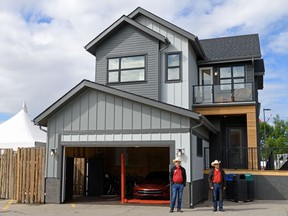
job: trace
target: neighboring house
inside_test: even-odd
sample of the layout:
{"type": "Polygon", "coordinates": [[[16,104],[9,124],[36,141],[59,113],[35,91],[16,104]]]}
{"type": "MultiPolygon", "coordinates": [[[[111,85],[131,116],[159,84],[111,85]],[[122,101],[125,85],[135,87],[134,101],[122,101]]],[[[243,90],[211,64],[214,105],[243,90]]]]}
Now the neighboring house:
{"type": "Polygon", "coordinates": [[[149,171],[160,170],[168,170],[172,160],[176,154],[182,152],[183,165],[187,171],[187,186],[184,193],[183,205],[188,208],[207,196],[203,170],[209,167],[211,159],[222,160],[225,168],[254,168],[258,163],[257,148],[258,138],[258,127],[257,120],[259,116],[258,90],[263,88],[264,65],[261,55],[258,35],[249,35],[203,40],[141,8],[137,9],[127,16],[123,16],[86,45],[85,49],[96,58],[95,82],[84,80],[34,119],[35,124],[48,127],[48,151],[56,154],[47,153],[46,190],[46,202],[59,203],[69,200],[72,196],[71,192],[73,168],[73,157],[87,158],[88,179],[86,195],[103,195],[103,173],[107,171],[120,174],[120,153],[126,154],[126,171],[128,175],[145,176],[149,171]],[[248,147],[255,148],[255,151],[247,151],[248,147]]]}

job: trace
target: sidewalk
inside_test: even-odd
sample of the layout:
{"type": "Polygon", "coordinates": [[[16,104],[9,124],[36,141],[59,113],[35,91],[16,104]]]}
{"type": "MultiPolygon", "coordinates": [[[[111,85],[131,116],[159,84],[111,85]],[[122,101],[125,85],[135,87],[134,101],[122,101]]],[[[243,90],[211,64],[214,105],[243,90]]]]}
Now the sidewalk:
{"type": "Polygon", "coordinates": [[[68,204],[47,204],[41,205],[17,204],[13,201],[5,200],[0,200],[0,215],[11,215],[15,216],[20,215],[34,215],[53,216],[57,215],[66,216],[78,215],[93,216],[134,216],[154,216],[181,215],[198,216],[221,215],[246,216],[250,215],[257,216],[288,216],[288,200],[272,201],[258,201],[237,203],[228,201],[224,201],[225,212],[212,212],[212,203],[208,201],[198,205],[191,209],[183,209],[184,213],[173,212],[175,213],[168,213],[169,209],[167,205],[164,206],[127,204],[113,203],[107,203],[91,202],[75,204],[72,203],[68,204]]]}

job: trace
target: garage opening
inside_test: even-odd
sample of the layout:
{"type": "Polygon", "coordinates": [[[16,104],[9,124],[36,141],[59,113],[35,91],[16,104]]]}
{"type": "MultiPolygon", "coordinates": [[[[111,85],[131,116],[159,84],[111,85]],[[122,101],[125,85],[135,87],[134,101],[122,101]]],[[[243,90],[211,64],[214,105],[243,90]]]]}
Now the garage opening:
{"type": "Polygon", "coordinates": [[[64,202],[68,202],[73,200],[73,202],[91,201],[104,201],[121,202],[121,155],[125,154],[125,193],[124,191],[125,202],[132,203],[150,203],[169,204],[170,194],[169,179],[170,147],[65,147],[65,171],[66,179],[64,183],[65,193],[65,197],[64,202]]]}

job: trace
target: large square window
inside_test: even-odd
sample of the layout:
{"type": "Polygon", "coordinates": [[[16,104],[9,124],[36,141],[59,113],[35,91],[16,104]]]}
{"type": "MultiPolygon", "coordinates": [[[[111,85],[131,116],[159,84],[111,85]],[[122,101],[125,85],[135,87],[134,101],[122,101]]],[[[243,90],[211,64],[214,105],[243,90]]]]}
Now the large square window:
{"type": "Polygon", "coordinates": [[[116,58],[112,58],[108,59],[108,83],[117,83],[132,82],[145,81],[146,62],[146,58],[145,54],[140,56],[120,57],[116,58]]]}
{"type": "Polygon", "coordinates": [[[181,53],[179,52],[177,53],[167,53],[166,56],[166,81],[170,82],[177,81],[181,81],[181,53]]]}
{"type": "Polygon", "coordinates": [[[220,80],[221,90],[233,90],[245,85],[245,67],[243,66],[233,66],[231,67],[222,67],[219,69],[220,75],[220,80]]]}

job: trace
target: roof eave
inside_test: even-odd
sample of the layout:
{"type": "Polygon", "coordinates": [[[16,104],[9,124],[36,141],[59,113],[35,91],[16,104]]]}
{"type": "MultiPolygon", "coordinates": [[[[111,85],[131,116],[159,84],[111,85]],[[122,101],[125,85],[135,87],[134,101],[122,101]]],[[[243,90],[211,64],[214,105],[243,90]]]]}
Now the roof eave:
{"type": "Polygon", "coordinates": [[[185,30],[175,25],[148,11],[140,7],[138,7],[132,12],[128,15],[129,18],[134,19],[138,17],[141,14],[147,17],[164,26],[172,30],[189,39],[194,41],[196,40],[196,36],[185,30]]]}
{"type": "Polygon", "coordinates": [[[163,43],[167,44],[168,39],[162,35],[136,22],[128,17],[124,15],[106,29],[95,38],[87,44],[84,48],[90,53],[95,56],[95,54],[96,46],[114,31],[121,25],[124,23],[125,23],[129,24],[142,31],[148,34],[157,39],[163,43]]]}
{"type": "Polygon", "coordinates": [[[33,120],[36,125],[47,126],[47,124],[49,117],[59,110],[69,102],[77,95],[78,95],[86,89],[90,88],[107,93],[121,97],[126,99],[135,101],[157,108],[165,110],[170,112],[188,117],[199,121],[198,113],[193,112],[193,111],[178,107],[148,98],[123,91],[109,87],[86,80],[83,80],[63,96],[44,111],[36,117],[33,120]]]}
{"type": "Polygon", "coordinates": [[[252,61],[256,59],[261,59],[261,56],[251,56],[247,57],[236,58],[218,59],[208,59],[197,61],[197,63],[200,67],[202,65],[215,64],[219,64],[226,63],[239,62],[252,61]]]}

